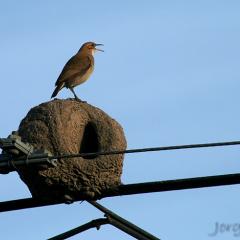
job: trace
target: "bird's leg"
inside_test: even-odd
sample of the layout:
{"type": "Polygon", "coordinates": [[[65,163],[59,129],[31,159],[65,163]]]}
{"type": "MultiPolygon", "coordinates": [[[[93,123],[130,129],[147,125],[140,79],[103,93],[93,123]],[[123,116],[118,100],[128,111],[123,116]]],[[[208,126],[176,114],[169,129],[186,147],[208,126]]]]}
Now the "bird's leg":
{"type": "Polygon", "coordinates": [[[75,99],[80,102],[84,102],[80,99],[79,99],[75,92],[73,88],[71,88],[73,87],[69,88],[74,95],[75,99]]]}

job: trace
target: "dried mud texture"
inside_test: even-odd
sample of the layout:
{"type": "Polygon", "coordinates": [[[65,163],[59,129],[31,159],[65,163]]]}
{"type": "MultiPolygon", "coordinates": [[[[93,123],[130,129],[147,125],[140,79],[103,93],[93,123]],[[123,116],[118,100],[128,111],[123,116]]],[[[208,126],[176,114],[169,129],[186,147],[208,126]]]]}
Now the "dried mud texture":
{"type": "MultiPolygon", "coordinates": [[[[22,121],[18,130],[23,142],[27,142],[33,145],[37,149],[46,149],[53,154],[69,154],[126,149],[126,142],[122,127],[113,119],[101,110],[86,103],[81,103],[72,99],[62,100],[54,99],[56,100],[44,103],[31,109],[27,115],[22,121]]],[[[86,199],[95,199],[100,198],[102,193],[107,189],[120,184],[123,162],[123,155],[111,155],[107,156],[98,156],[94,157],[63,159],[59,160],[56,167],[37,166],[18,169],[18,172],[21,178],[27,185],[33,197],[44,198],[55,198],[53,199],[82,197],[86,199]]]]}

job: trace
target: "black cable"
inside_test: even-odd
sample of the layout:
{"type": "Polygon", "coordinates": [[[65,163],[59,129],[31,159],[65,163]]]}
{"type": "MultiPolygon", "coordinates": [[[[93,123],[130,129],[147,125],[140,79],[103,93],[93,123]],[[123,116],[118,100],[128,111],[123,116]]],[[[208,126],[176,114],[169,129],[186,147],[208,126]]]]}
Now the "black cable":
{"type": "MultiPolygon", "coordinates": [[[[180,179],[151,182],[140,183],[120,185],[112,188],[108,189],[98,197],[101,198],[138,194],[170,191],[209,187],[224,186],[238,184],[240,184],[240,173],[232,174],[200,177],[180,179]]],[[[41,207],[49,205],[61,204],[65,202],[61,199],[47,199],[25,198],[27,199],[9,200],[11,201],[0,202],[0,213],[10,211],[24,209],[28,208],[41,207]]],[[[80,196],[73,200],[77,201],[89,200],[80,195],[80,196]]]]}
{"type": "Polygon", "coordinates": [[[240,141],[233,141],[229,142],[218,142],[212,143],[196,144],[182,145],[168,146],[160,147],[144,148],[124,150],[117,150],[103,151],[91,153],[64,154],[60,155],[50,156],[46,156],[46,154],[40,155],[42,154],[33,155],[28,157],[26,162],[26,157],[24,156],[21,157],[13,160],[10,158],[5,156],[5,157],[1,159],[1,153],[0,156],[0,174],[5,174],[15,170],[15,169],[10,167],[9,162],[10,162],[16,166],[21,166],[33,164],[49,164],[54,166],[56,165],[55,161],[57,160],[55,159],[65,159],[83,157],[91,157],[95,156],[96,157],[102,155],[108,155],[125,154],[134,153],[147,152],[164,151],[171,150],[188,149],[199,148],[214,147],[227,146],[240,145],[240,141]]]}
{"type": "Polygon", "coordinates": [[[79,157],[90,157],[102,155],[107,155],[126,154],[134,153],[147,152],[162,151],[173,150],[186,149],[199,148],[214,147],[227,146],[240,145],[240,141],[232,141],[230,142],[217,142],[213,143],[195,144],[184,145],[166,146],[162,147],[142,148],[137,149],[121,150],[117,150],[105,151],[92,153],[88,153],[68,154],[64,154],[60,155],[50,156],[50,159],[68,158],[79,157]]]}
{"type": "Polygon", "coordinates": [[[88,201],[88,202],[99,210],[103,212],[109,221],[109,223],[121,230],[134,237],[137,239],[142,240],[161,240],[139,227],[125,219],[121,217],[112,211],[103,206],[95,201],[88,201]]]}
{"type": "Polygon", "coordinates": [[[64,240],[82,232],[88,230],[92,228],[97,228],[97,230],[99,229],[101,225],[109,224],[109,220],[106,218],[100,218],[91,221],[87,223],[75,228],[63,233],[53,237],[52,237],[47,240],[64,240]]]}

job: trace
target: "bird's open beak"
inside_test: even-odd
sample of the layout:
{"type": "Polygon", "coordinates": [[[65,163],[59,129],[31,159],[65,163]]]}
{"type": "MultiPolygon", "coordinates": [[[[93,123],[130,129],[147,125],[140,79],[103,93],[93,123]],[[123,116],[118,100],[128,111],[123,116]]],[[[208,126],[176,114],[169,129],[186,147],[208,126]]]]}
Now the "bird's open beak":
{"type": "MultiPolygon", "coordinates": [[[[98,51],[104,52],[104,50],[100,49],[99,49],[95,47],[95,50],[98,51]]],[[[103,46],[103,44],[95,44],[95,46],[103,46]]]]}

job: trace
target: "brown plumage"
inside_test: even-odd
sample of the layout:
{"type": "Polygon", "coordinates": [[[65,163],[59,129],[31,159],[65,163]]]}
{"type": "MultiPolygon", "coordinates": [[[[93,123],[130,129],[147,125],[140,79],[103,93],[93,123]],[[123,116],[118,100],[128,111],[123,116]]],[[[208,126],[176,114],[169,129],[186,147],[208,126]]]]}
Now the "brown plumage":
{"type": "Polygon", "coordinates": [[[94,69],[94,59],[93,55],[96,50],[100,51],[104,51],[95,47],[99,46],[104,44],[97,44],[93,42],[85,42],[81,47],[77,54],[72,57],[65,65],[62,71],[55,84],[55,89],[51,97],[52,98],[56,96],[61,89],[65,87],[70,89],[74,95],[75,99],[81,101],[77,96],[74,90],[74,87],[86,81],[90,76],[94,69]]]}

